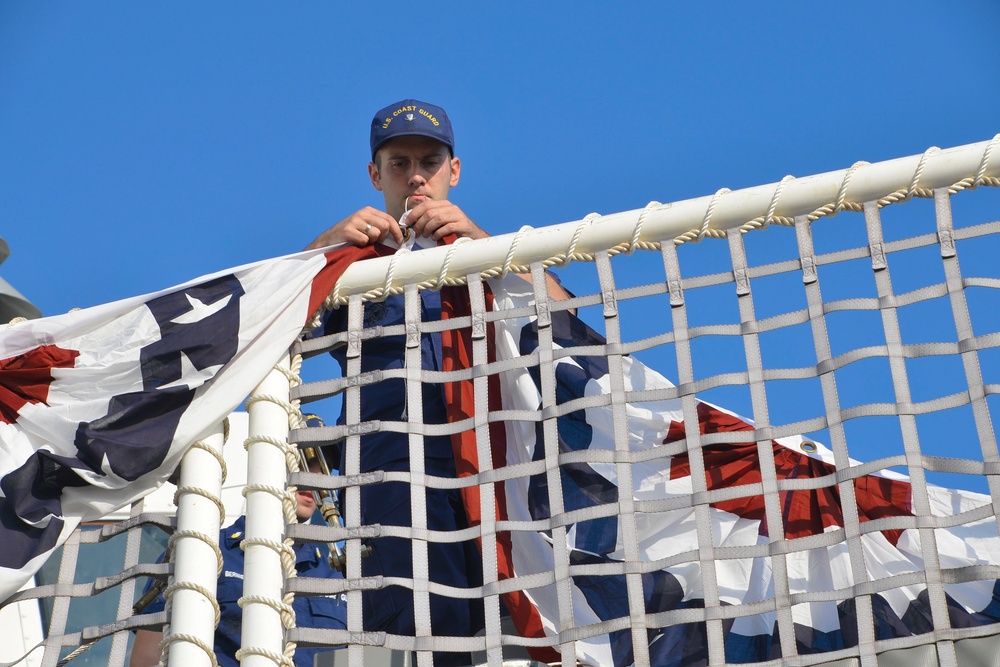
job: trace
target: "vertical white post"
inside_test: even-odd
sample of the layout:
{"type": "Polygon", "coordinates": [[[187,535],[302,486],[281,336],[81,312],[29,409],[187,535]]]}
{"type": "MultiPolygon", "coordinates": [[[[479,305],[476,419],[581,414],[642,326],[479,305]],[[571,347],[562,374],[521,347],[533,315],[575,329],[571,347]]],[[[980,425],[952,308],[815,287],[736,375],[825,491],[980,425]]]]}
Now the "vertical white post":
{"type": "MultiPolygon", "coordinates": [[[[284,646],[284,630],[280,613],[285,574],[280,559],[285,529],[285,519],[281,504],[287,481],[287,470],[284,450],[289,431],[289,383],[286,375],[277,369],[272,370],[251,395],[248,405],[249,416],[246,529],[244,540],[245,567],[244,576],[242,643],[239,655],[242,667],[272,667],[281,662],[284,646]]],[[[284,370],[290,368],[287,354],[277,365],[284,370]]]]}
{"type": "Polygon", "coordinates": [[[173,556],[174,570],[171,588],[171,621],[166,633],[168,663],[176,666],[209,667],[213,664],[212,650],[216,623],[216,597],[219,562],[218,539],[224,512],[221,501],[224,432],[221,422],[214,432],[191,447],[182,460],[178,494],[177,529],[174,535],[173,556]]]}

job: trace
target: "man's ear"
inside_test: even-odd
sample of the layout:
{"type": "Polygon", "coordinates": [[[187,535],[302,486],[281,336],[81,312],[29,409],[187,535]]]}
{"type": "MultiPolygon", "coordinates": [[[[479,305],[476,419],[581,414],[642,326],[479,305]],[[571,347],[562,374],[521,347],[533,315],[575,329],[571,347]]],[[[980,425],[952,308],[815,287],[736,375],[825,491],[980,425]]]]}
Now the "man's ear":
{"type": "Polygon", "coordinates": [[[373,187],[378,191],[382,191],[379,168],[375,162],[370,162],[368,166],[369,176],[373,187]]]}
{"type": "Polygon", "coordinates": [[[454,187],[458,184],[460,175],[461,165],[460,159],[456,157],[451,158],[451,174],[450,187],[454,187]]]}

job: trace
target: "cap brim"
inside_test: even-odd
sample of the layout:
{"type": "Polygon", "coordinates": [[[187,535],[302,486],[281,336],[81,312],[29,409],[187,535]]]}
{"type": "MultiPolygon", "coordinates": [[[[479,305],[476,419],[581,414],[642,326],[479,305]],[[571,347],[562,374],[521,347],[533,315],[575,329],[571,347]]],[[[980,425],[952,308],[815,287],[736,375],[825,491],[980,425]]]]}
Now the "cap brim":
{"type": "Polygon", "coordinates": [[[421,136],[435,140],[444,145],[453,151],[455,146],[453,144],[443,140],[440,136],[424,131],[417,130],[415,131],[409,131],[399,132],[387,137],[381,141],[372,148],[372,158],[373,160],[376,152],[386,143],[396,138],[406,136],[421,136]]]}

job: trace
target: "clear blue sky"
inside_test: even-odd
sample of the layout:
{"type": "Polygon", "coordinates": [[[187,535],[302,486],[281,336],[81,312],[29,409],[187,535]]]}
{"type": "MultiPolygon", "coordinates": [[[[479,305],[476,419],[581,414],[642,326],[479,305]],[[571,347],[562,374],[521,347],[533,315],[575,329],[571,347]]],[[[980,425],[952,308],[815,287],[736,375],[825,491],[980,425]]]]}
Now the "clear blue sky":
{"type": "Polygon", "coordinates": [[[382,204],[367,179],[368,126],[375,109],[405,97],[424,99],[446,107],[454,124],[464,172],[452,199],[494,234],[639,207],[652,200],[666,202],[848,167],[857,160],[877,161],[991,139],[1000,129],[1000,71],[996,66],[1000,4],[994,0],[883,2],[575,2],[529,3],[19,2],[0,3],[0,233],[13,251],[0,274],[48,315],[168,287],[209,272],[300,249],[328,226],[365,204],[382,204]]]}
{"type": "Polygon", "coordinates": [[[1000,3],[862,2],[537,3],[5,2],[0,7],[0,232],[13,251],[1,274],[49,315],[158,289],[215,270],[300,249],[321,230],[364,204],[381,204],[366,176],[368,122],[377,108],[408,96],[439,103],[452,117],[465,170],[453,198],[488,230],[502,232],[644,206],[650,199],[664,202],[851,166],[857,160],[877,161],[991,138],[999,130],[1000,76],[996,61],[1000,3]]]}

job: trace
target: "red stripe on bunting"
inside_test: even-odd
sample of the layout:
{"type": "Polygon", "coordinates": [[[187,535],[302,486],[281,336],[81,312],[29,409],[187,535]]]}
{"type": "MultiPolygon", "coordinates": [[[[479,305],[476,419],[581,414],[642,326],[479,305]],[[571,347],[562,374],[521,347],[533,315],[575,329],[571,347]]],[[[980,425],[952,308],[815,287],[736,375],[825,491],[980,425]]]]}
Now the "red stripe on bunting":
{"type": "Polygon", "coordinates": [[[392,248],[379,243],[370,246],[360,247],[349,245],[345,245],[326,253],[327,264],[313,279],[309,300],[308,319],[312,317],[317,311],[330,293],[341,276],[351,263],[365,259],[391,255],[396,251],[392,248]]]}
{"type": "Polygon", "coordinates": [[[72,368],[80,352],[61,348],[55,345],[42,345],[23,354],[0,361],[0,420],[12,425],[17,419],[20,409],[29,403],[36,404],[47,404],[50,385],[53,380],[52,368],[72,368]]]}
{"type": "MultiPolygon", "coordinates": [[[[442,331],[443,371],[457,371],[472,368],[472,343],[470,326],[442,331]]],[[[520,635],[531,638],[544,638],[545,634],[540,614],[523,590],[503,595],[505,604],[520,635]]],[[[475,393],[473,380],[469,379],[445,383],[444,388],[449,423],[473,418],[475,414],[475,393]]],[[[475,430],[470,429],[451,436],[459,479],[480,473],[475,430]]],[[[445,287],[441,289],[442,319],[453,319],[472,315],[467,287],[445,287]]],[[[498,556],[498,576],[501,581],[515,576],[510,532],[498,532],[496,536],[498,556]]],[[[489,424],[491,454],[493,470],[505,467],[507,436],[503,422],[495,421],[489,424]]],[[[462,488],[463,503],[471,526],[481,524],[480,494],[478,486],[462,488]]],[[[502,409],[499,375],[488,376],[488,405],[491,412],[502,409]]],[[[504,483],[496,482],[494,486],[496,521],[508,520],[504,483]]],[[[559,654],[552,648],[529,648],[533,658],[542,662],[554,662],[559,660],[559,654]]],[[[487,324],[488,363],[495,361],[495,329],[492,323],[487,324]]],[[[492,293],[486,285],[486,309],[491,312],[494,306],[492,293]]],[[[482,550],[481,538],[476,540],[482,550]]],[[[453,236],[445,241],[454,242],[453,236]]]]}
{"type": "MultiPolygon", "coordinates": [[[[838,487],[833,478],[836,467],[783,446],[772,440],[777,479],[831,477],[830,486],[811,490],[781,491],[779,497],[786,540],[822,533],[828,527],[844,527],[843,509],[838,487]]],[[[756,441],[740,443],[722,443],[704,446],[702,450],[708,490],[760,483],[762,479],[756,441]]],[[[854,484],[859,520],[864,522],[891,516],[912,516],[911,487],[907,482],[869,475],[855,479],[854,484]]],[[[755,427],[739,418],[700,401],[697,406],[701,434],[728,432],[753,432],[755,427]]],[[[760,534],[766,536],[768,532],[763,496],[758,494],[728,501],[715,502],[712,506],[744,518],[760,521],[760,534]]],[[[689,456],[685,453],[672,457],[670,476],[672,480],[691,475],[689,456]]],[[[682,440],[686,433],[684,423],[673,422],[664,443],[682,440]]],[[[894,546],[898,543],[902,530],[881,531],[894,546]]]]}

